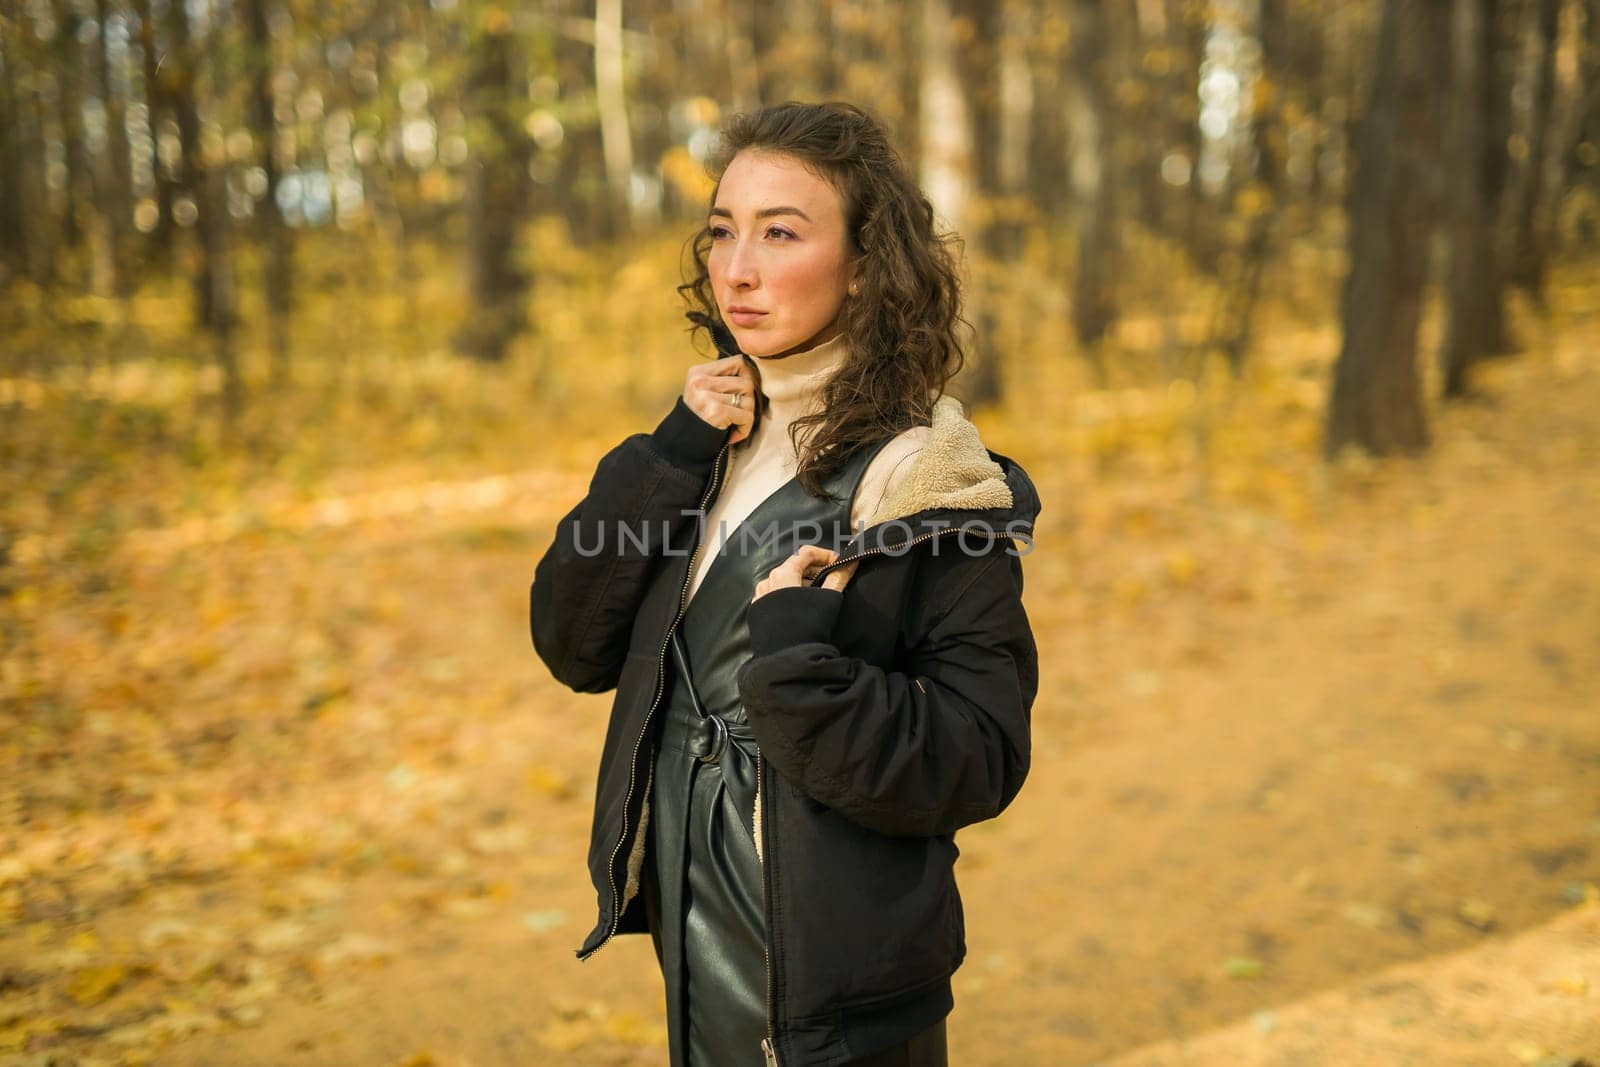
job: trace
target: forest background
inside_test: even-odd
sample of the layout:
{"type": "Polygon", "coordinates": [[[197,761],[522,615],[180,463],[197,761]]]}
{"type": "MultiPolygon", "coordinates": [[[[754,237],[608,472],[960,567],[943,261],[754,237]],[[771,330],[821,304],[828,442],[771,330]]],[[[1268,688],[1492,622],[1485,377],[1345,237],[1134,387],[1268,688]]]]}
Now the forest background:
{"type": "Polygon", "coordinates": [[[1027,466],[1045,502],[1025,594],[1044,664],[1032,778],[1011,812],[961,835],[971,957],[957,979],[953,1063],[1567,1063],[1600,1057],[1600,273],[1600,6],[1598,0],[785,0],[432,0],[3,0],[0,35],[0,1063],[648,1064],[663,1057],[659,978],[648,943],[628,937],[580,967],[570,957],[593,911],[582,859],[607,699],[561,690],[528,646],[524,598],[534,562],[606,449],[665,414],[695,359],[675,284],[711,187],[703,165],[728,112],[782,99],[850,99],[884,118],[964,251],[972,358],[955,385],[990,445],[1027,466]]]}

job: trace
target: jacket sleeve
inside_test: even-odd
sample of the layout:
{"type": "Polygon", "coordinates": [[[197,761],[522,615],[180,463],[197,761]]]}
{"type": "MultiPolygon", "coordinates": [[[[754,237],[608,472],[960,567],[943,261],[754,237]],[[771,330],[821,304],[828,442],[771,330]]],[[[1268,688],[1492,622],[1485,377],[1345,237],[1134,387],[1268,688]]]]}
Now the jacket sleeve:
{"type": "Polygon", "coordinates": [[[870,830],[902,836],[944,834],[999,814],[1021,789],[1030,761],[1030,712],[1037,688],[1037,651],[1021,599],[1021,560],[996,544],[987,554],[963,558],[942,574],[937,587],[950,590],[950,598],[898,669],[885,669],[842,654],[829,638],[846,594],[808,585],[774,590],[751,604],[749,619],[754,655],[740,668],[739,686],[758,744],[775,769],[810,796],[870,830]]]}
{"type": "Polygon", "coordinates": [[[680,531],[697,523],[697,513],[708,479],[729,433],[700,418],[681,398],[652,433],[631,435],[600,460],[585,497],[559,521],[552,543],[537,564],[530,591],[530,629],[534,648],[557,680],[577,692],[603,692],[616,686],[628,649],[632,624],[652,573],[664,558],[664,547],[681,542],[680,531]]]}

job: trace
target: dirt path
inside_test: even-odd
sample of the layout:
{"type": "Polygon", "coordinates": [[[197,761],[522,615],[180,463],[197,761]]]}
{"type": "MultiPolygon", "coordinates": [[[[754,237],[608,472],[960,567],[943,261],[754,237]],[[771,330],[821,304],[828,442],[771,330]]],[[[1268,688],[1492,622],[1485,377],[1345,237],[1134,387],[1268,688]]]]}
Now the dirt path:
{"type": "Polygon", "coordinates": [[[1255,1014],[1253,1018],[1192,1039],[1163,1042],[1112,1061],[1104,1067],[1270,1067],[1282,1064],[1448,1064],[1452,1067],[1494,1067],[1521,1062],[1566,1067],[1600,1062],[1600,1021],[1595,1010],[1595,991],[1600,988],[1600,906],[1600,902],[1566,913],[1542,927],[1454,954],[1391,967],[1345,987],[1255,1014]]]}
{"type": "MultiPolygon", "coordinates": [[[[1600,317],[1488,375],[1489,403],[1446,412],[1428,458],[1325,476],[1311,463],[1282,482],[1253,481],[1231,497],[1187,495],[1167,474],[1057,466],[997,429],[996,442],[1035,472],[1046,508],[1026,592],[1044,660],[1032,778],[1008,814],[960,835],[970,955],[958,979],[952,1062],[967,1065],[1207,1064],[1514,1063],[1549,1054],[1600,1056],[1600,994],[1593,923],[1574,907],[1600,880],[1600,374],[1600,317]]],[[[502,506],[249,532],[199,551],[148,553],[125,564],[128,595],[151,607],[137,643],[117,641],[115,605],[43,628],[40,654],[81,656],[95,667],[62,679],[51,699],[88,710],[64,742],[22,740],[32,779],[9,803],[0,922],[0,1062],[112,1063],[310,1065],[661,1064],[660,981],[647,941],[623,937],[581,966],[571,958],[594,913],[583,865],[592,775],[608,698],[567,694],[541,672],[524,634],[525,581],[576,481],[560,493],[512,494],[502,506]]]]}

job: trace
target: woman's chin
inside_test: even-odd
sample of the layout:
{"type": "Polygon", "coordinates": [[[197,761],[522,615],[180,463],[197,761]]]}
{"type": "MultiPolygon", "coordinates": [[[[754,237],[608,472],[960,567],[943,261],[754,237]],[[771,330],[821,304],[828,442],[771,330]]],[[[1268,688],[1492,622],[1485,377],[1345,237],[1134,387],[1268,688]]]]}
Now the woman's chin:
{"type": "Polygon", "coordinates": [[[741,351],[754,358],[769,359],[807,352],[821,344],[813,337],[774,339],[771,335],[746,338],[736,335],[741,351]]]}
{"type": "Polygon", "coordinates": [[[736,330],[732,331],[741,351],[747,355],[757,358],[769,357],[782,352],[792,346],[779,341],[775,343],[771,335],[757,330],[736,330]]]}
{"type": "Polygon", "coordinates": [[[826,338],[836,335],[837,331],[822,330],[809,334],[787,331],[781,334],[771,329],[740,327],[730,324],[730,330],[741,352],[751,357],[768,359],[810,350],[822,342],[818,338],[826,338]]]}

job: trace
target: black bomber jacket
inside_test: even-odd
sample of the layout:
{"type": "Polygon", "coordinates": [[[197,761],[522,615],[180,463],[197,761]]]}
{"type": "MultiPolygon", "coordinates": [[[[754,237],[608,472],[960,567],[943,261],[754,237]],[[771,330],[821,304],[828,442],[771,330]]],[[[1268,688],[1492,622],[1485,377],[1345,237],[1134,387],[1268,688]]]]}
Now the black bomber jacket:
{"type": "MultiPolygon", "coordinates": [[[[951,1008],[950,978],[966,955],[962,909],[953,874],[958,828],[998,815],[1015,798],[1030,765],[1030,713],[1037,689],[1037,652],[1022,600],[1022,565],[1041,503],[1020,465],[985,448],[954,397],[937,401],[926,446],[869,524],[843,547],[834,567],[859,558],[858,569],[842,592],[811,584],[772,591],[748,609],[753,656],[738,669],[737,686],[759,747],[757,847],[763,858],[768,949],[768,1062],[787,1067],[835,1066],[890,1046],[941,1019],[951,1008]]],[[[585,497],[563,519],[531,582],[530,621],[533,645],[556,679],[577,692],[615,692],[597,778],[588,866],[598,895],[598,922],[577,953],[585,959],[615,935],[647,931],[639,888],[649,813],[650,779],[669,638],[682,613],[691,556],[726,467],[729,432],[702,420],[680,399],[652,433],[629,436],[600,460],[585,497]]]]}

